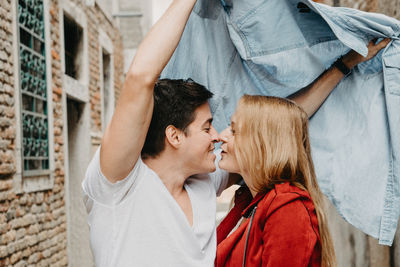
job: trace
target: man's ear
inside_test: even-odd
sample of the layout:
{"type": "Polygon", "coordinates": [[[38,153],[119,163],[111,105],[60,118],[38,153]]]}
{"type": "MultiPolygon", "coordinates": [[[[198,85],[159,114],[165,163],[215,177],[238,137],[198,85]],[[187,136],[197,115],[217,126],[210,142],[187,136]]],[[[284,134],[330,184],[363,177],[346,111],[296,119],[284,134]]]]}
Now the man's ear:
{"type": "Polygon", "coordinates": [[[165,133],[166,139],[169,144],[174,147],[177,148],[179,147],[182,141],[183,136],[183,132],[172,125],[168,125],[165,131],[165,133]]]}

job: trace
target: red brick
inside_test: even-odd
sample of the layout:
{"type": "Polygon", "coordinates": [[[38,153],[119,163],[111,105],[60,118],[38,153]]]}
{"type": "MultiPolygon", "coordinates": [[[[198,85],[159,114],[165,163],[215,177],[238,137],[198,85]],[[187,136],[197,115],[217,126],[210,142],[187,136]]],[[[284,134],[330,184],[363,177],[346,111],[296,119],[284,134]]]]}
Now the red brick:
{"type": "Polygon", "coordinates": [[[53,59],[58,60],[60,60],[60,56],[59,53],[57,53],[53,48],[51,51],[51,56],[52,54],[53,59]]]}
{"type": "Polygon", "coordinates": [[[62,89],[59,87],[54,87],[53,90],[53,92],[60,96],[62,95],[62,89]]]}

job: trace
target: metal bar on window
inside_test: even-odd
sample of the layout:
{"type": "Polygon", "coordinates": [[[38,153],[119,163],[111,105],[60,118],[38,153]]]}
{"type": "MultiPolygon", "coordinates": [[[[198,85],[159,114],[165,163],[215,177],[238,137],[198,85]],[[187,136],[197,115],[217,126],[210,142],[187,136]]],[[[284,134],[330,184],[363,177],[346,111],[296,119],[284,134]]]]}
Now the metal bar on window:
{"type": "Polygon", "coordinates": [[[41,176],[50,174],[49,167],[49,135],[47,103],[47,92],[45,46],[44,31],[43,0],[18,0],[19,53],[20,66],[20,91],[22,103],[21,113],[22,117],[22,142],[23,151],[22,155],[23,162],[24,176],[41,176]]]}

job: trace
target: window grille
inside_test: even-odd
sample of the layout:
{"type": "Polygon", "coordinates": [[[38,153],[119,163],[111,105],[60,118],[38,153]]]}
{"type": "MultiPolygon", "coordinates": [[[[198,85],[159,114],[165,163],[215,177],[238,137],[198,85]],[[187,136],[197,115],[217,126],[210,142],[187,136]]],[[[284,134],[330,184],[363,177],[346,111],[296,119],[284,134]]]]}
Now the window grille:
{"type": "Polygon", "coordinates": [[[44,30],[43,0],[18,0],[18,21],[19,39],[20,79],[22,130],[23,164],[24,176],[29,176],[49,174],[49,132],[48,121],[47,98],[46,73],[45,43],[44,30]]]}

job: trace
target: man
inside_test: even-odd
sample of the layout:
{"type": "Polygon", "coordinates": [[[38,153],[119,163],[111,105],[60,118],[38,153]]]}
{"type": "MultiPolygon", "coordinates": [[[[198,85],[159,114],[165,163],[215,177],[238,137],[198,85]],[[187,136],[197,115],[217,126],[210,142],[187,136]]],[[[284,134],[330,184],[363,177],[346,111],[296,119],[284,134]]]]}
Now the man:
{"type": "MultiPolygon", "coordinates": [[[[88,169],[83,185],[90,229],[91,244],[97,266],[213,266],[216,249],[215,216],[216,206],[216,195],[226,188],[236,177],[229,177],[220,171],[215,172],[214,142],[218,142],[218,134],[212,125],[212,116],[207,101],[212,95],[206,88],[192,81],[174,80],[162,80],[157,82],[158,77],[172,55],[179,41],[190,13],[196,0],[175,0],[163,16],[147,35],[139,47],[129,70],[113,117],[104,134],[101,147],[96,153],[88,169]]],[[[344,75],[336,68],[332,68],[319,77],[317,81],[294,96],[294,100],[304,107],[308,114],[314,113],[344,75]]],[[[361,57],[354,53],[346,56],[342,61],[350,68],[361,61],[361,57]]]]}

